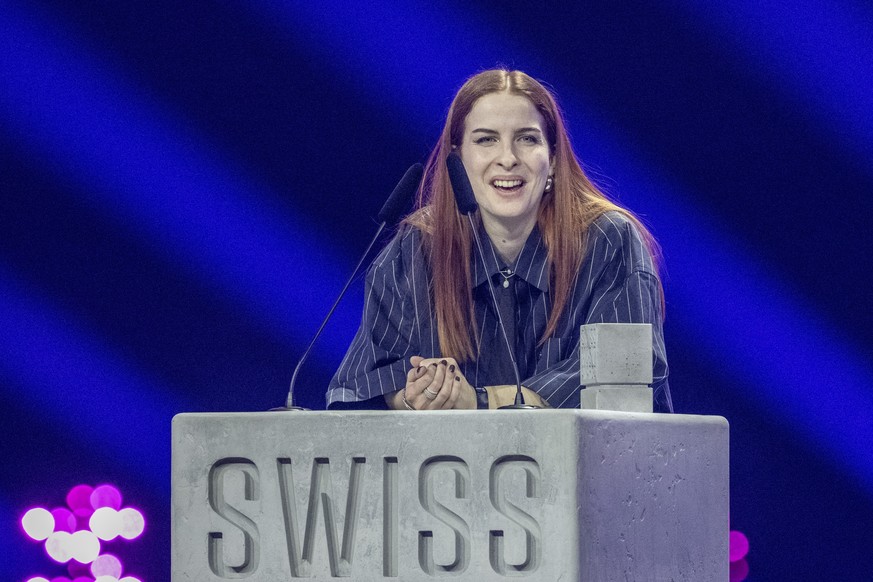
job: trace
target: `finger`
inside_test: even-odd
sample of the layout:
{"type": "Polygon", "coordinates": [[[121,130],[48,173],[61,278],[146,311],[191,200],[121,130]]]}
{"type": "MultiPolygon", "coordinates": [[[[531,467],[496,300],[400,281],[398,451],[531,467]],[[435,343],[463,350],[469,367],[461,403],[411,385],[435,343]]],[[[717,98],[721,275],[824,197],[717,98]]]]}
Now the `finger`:
{"type": "Polygon", "coordinates": [[[446,408],[453,409],[455,408],[461,394],[463,387],[463,383],[460,375],[454,375],[451,380],[452,380],[450,394],[446,402],[446,408]]]}
{"type": "Polygon", "coordinates": [[[421,366],[416,367],[412,367],[407,373],[407,384],[414,382],[423,376],[426,372],[428,368],[421,366]]]}
{"type": "Polygon", "coordinates": [[[430,402],[432,400],[424,394],[424,390],[432,383],[436,373],[437,365],[433,364],[429,366],[418,368],[414,374],[420,374],[415,380],[407,385],[407,398],[410,402],[414,402],[417,409],[425,409],[430,402]]]}
{"type": "Polygon", "coordinates": [[[436,392],[436,396],[431,401],[430,409],[442,409],[446,408],[445,403],[451,394],[451,389],[452,379],[454,375],[455,365],[450,365],[444,360],[438,366],[434,381],[429,389],[433,392],[436,392]]]}
{"type": "Polygon", "coordinates": [[[409,360],[412,367],[415,368],[421,366],[424,359],[422,356],[416,356],[418,355],[414,356],[411,356],[409,360]]]}
{"type": "Polygon", "coordinates": [[[453,365],[458,366],[458,362],[454,358],[448,357],[434,357],[432,358],[423,359],[418,365],[428,366],[432,364],[437,364],[445,362],[448,365],[453,365]]]}
{"type": "Polygon", "coordinates": [[[419,396],[422,394],[424,387],[429,386],[436,368],[420,367],[410,369],[407,376],[407,382],[405,388],[408,401],[423,405],[424,403],[419,401],[419,396]]]}
{"type": "Polygon", "coordinates": [[[432,380],[428,386],[424,388],[423,395],[428,399],[427,406],[428,409],[440,409],[441,403],[445,400],[445,396],[441,396],[441,392],[446,374],[446,366],[441,363],[435,364],[435,366],[432,380]]]}

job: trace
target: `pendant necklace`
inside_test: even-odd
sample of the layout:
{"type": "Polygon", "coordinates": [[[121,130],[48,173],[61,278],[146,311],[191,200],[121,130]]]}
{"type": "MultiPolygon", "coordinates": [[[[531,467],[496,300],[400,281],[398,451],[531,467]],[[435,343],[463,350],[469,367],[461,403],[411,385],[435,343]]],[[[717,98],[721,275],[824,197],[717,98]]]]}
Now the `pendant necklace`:
{"type": "Polygon", "coordinates": [[[506,268],[499,271],[499,273],[504,279],[502,283],[503,288],[509,288],[509,279],[515,275],[511,268],[506,268]]]}

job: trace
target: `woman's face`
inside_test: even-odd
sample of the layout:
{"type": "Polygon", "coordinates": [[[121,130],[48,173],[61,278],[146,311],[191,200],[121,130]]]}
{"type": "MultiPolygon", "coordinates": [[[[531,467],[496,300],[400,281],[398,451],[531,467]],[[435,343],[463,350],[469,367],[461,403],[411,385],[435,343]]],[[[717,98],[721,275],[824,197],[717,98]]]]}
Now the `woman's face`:
{"type": "Polygon", "coordinates": [[[461,154],[486,229],[491,233],[497,228],[510,233],[529,232],[535,223],[548,176],[553,170],[549,149],[544,131],[544,120],[533,104],[526,97],[505,92],[487,94],[477,100],[465,120],[461,154]]]}

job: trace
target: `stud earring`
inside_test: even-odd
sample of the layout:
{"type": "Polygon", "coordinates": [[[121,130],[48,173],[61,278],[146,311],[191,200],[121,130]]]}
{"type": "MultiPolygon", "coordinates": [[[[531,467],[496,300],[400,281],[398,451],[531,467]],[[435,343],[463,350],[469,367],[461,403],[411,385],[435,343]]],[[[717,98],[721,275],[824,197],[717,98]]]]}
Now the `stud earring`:
{"type": "Polygon", "coordinates": [[[550,192],[552,189],[553,184],[553,180],[552,176],[548,176],[546,182],[544,190],[546,192],[550,192]]]}

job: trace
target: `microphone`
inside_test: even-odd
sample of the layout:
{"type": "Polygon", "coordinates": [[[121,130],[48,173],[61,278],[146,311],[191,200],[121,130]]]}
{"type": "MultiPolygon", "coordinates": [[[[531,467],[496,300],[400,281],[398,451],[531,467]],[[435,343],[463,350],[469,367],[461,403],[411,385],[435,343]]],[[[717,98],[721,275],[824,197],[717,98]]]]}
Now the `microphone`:
{"type": "MultiPolygon", "coordinates": [[[[468,175],[459,154],[451,151],[446,160],[446,165],[457,205],[460,212],[467,216],[480,258],[485,265],[484,253],[477,227],[474,223],[471,215],[478,207],[468,175]]],[[[514,404],[499,407],[502,409],[539,409],[540,407],[526,404],[522,393],[520,376],[513,348],[508,336],[498,305],[493,286],[489,283],[488,288],[513,369],[517,388],[514,404]]]]}
{"type": "Polygon", "coordinates": [[[300,411],[309,409],[293,405],[293,398],[294,388],[298,374],[303,364],[326,325],[375,243],[387,224],[393,224],[400,218],[421,181],[423,174],[423,166],[418,163],[413,165],[408,169],[382,207],[377,216],[380,224],[376,232],[345,285],[294,369],[286,399],[285,406],[270,409],[270,411],[300,411]]]}

